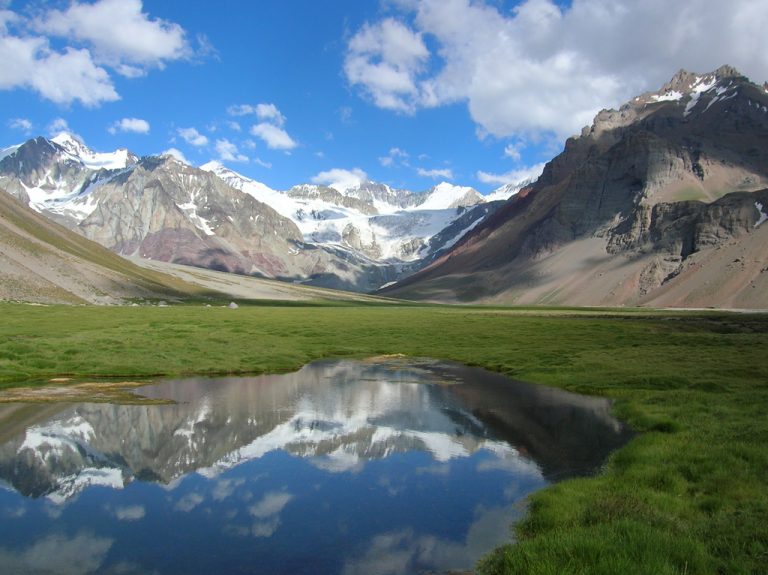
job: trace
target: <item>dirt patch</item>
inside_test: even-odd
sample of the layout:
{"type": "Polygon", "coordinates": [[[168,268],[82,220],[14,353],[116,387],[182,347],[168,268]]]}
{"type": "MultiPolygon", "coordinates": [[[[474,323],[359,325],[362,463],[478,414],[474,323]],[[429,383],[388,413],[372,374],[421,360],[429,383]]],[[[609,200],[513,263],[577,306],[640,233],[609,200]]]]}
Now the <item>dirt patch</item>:
{"type": "MultiPolygon", "coordinates": [[[[67,385],[50,385],[42,386],[9,388],[0,392],[0,404],[7,403],[70,403],[74,402],[140,404],[163,404],[174,403],[170,400],[148,399],[135,390],[152,382],[120,381],[122,382],[84,382],[67,385]]],[[[49,382],[60,383],[69,378],[54,378],[49,382]]]]}

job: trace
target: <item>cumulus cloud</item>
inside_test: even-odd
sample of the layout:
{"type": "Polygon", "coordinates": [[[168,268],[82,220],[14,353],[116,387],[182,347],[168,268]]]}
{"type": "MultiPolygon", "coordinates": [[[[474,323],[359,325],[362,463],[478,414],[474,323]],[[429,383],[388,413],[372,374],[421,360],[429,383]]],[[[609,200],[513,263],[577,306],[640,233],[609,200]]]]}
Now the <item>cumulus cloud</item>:
{"type": "Polygon", "coordinates": [[[258,137],[265,142],[270,149],[285,150],[292,150],[298,145],[283,128],[271,123],[263,122],[252,126],[250,133],[258,137]]]}
{"type": "Polygon", "coordinates": [[[233,143],[226,139],[218,139],[215,144],[215,148],[220,160],[225,161],[246,163],[250,159],[245,155],[240,153],[237,146],[233,143]]]}
{"type": "Polygon", "coordinates": [[[4,62],[0,70],[0,89],[29,89],[58,104],[65,105],[78,101],[89,108],[105,102],[118,100],[119,96],[107,68],[127,77],[141,76],[150,68],[163,68],[166,62],[189,56],[192,52],[183,29],[177,24],[151,18],[143,12],[141,0],[100,0],[93,3],[71,2],[66,10],[44,9],[33,18],[6,9],[0,13],[0,61],[4,62]],[[57,48],[52,46],[52,38],[56,39],[57,48]]]}
{"type": "Polygon", "coordinates": [[[616,106],[643,91],[660,87],[679,67],[706,73],[728,62],[760,83],[768,77],[768,36],[760,32],[768,27],[768,11],[760,1],[738,0],[717,3],[706,0],[682,0],[672,3],[662,0],[618,0],[608,3],[601,0],[577,0],[564,7],[552,0],[526,0],[508,12],[480,0],[414,0],[398,3],[401,11],[378,22],[365,24],[349,41],[344,64],[345,77],[379,108],[410,112],[421,108],[465,102],[481,136],[540,135],[569,136],[591,122],[599,108],[616,106]],[[422,38],[429,37],[436,53],[431,54],[422,38]]]}
{"type": "Polygon", "coordinates": [[[141,0],[100,0],[94,3],[72,2],[66,10],[51,10],[36,21],[34,26],[38,31],[83,43],[91,47],[96,61],[114,68],[120,73],[129,77],[141,75],[146,67],[163,67],[165,62],[190,56],[192,52],[183,28],[177,24],[159,19],[153,19],[143,12],[141,0]]]}
{"type": "Polygon", "coordinates": [[[432,169],[430,170],[419,168],[418,167],[417,172],[418,176],[436,179],[453,180],[453,174],[451,169],[432,169]]]}
{"type": "Polygon", "coordinates": [[[538,178],[541,174],[545,164],[541,163],[532,166],[511,170],[501,174],[482,171],[478,171],[476,175],[477,179],[483,183],[496,185],[517,184],[530,179],[538,178]]]}
{"type": "Polygon", "coordinates": [[[150,131],[150,124],[145,120],[137,118],[124,118],[115,122],[109,126],[108,130],[111,134],[115,134],[119,132],[125,133],[126,132],[141,134],[148,134],[150,131]]]}
{"type": "Polygon", "coordinates": [[[312,178],[312,182],[318,184],[326,185],[335,189],[341,192],[358,185],[368,179],[367,174],[362,170],[358,168],[354,168],[351,170],[335,168],[333,169],[321,172],[312,178]]]}
{"type": "Polygon", "coordinates": [[[362,29],[353,36],[349,42],[344,64],[344,71],[350,84],[360,87],[378,107],[403,112],[413,112],[416,108],[420,93],[418,77],[425,68],[429,56],[429,52],[419,32],[413,30],[401,22],[390,17],[376,24],[365,24],[362,29]]]}
{"type": "Polygon", "coordinates": [[[207,145],[209,141],[206,136],[198,132],[196,128],[192,127],[187,128],[181,128],[177,129],[178,135],[182,137],[187,143],[196,147],[201,147],[207,145]]]}
{"type": "Polygon", "coordinates": [[[92,107],[106,101],[116,101],[119,97],[106,70],[96,65],[87,50],[68,47],[62,52],[52,50],[47,39],[40,37],[19,37],[6,34],[4,29],[0,26],[0,60],[3,64],[0,68],[0,89],[24,88],[33,90],[45,98],[59,104],[67,104],[79,100],[84,106],[92,107]]]}
{"type": "Polygon", "coordinates": [[[31,121],[25,118],[14,118],[8,121],[8,126],[12,129],[21,131],[25,133],[30,133],[32,130],[33,125],[32,125],[31,121]]]}
{"type": "Polygon", "coordinates": [[[261,103],[256,105],[255,112],[259,119],[271,122],[278,126],[282,126],[285,122],[285,117],[274,104],[269,104],[261,103]]]}

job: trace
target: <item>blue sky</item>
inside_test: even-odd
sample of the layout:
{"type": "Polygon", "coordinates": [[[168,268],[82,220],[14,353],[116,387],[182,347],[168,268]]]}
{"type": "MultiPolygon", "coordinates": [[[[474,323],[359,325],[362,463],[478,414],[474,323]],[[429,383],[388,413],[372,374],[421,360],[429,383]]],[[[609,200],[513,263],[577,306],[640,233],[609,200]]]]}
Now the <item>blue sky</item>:
{"type": "Polygon", "coordinates": [[[175,149],[195,166],[216,158],[235,170],[280,190],[302,182],[363,178],[420,191],[444,180],[488,192],[505,182],[514,182],[560,151],[567,136],[578,133],[602,107],[615,107],[644,90],[657,89],[680,68],[706,73],[727,62],[760,83],[768,78],[768,1],[655,0],[490,1],[468,0],[219,0],[111,0],[31,2],[0,0],[0,147],[67,128],[99,152],[125,146],[141,156],[175,149]]]}

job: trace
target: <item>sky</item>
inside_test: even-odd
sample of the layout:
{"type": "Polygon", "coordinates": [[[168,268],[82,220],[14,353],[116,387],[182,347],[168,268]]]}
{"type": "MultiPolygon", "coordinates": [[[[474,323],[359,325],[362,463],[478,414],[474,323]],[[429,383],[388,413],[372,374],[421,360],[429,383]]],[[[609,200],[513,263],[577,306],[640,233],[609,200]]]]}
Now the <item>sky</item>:
{"type": "Polygon", "coordinates": [[[71,131],[97,152],[126,147],[138,155],[173,153],[196,167],[213,159],[277,190],[301,183],[351,184],[364,178],[417,192],[444,181],[473,187],[484,193],[534,174],[603,109],[615,107],[645,91],[658,89],[681,68],[704,74],[728,63],[761,85],[768,77],[768,0],[531,0],[517,1],[493,0],[116,0],[30,1],[0,0],[0,148],[37,136],[71,131]]]}

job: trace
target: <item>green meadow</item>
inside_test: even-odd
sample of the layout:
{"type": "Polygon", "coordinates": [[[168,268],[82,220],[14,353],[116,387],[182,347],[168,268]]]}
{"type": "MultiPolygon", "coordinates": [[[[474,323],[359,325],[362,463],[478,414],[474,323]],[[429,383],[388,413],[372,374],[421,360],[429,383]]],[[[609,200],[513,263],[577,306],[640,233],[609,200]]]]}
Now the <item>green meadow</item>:
{"type": "Polygon", "coordinates": [[[0,388],[41,384],[54,377],[70,376],[79,381],[106,381],[187,374],[235,374],[290,371],[316,358],[395,354],[450,359],[500,372],[517,379],[615,399],[615,413],[639,433],[628,445],[614,454],[598,476],[565,481],[532,496],[527,517],[509,536],[517,542],[501,548],[480,563],[484,573],[562,573],[747,574],[766,573],[768,563],[768,316],[711,312],[654,312],[646,310],[540,309],[338,304],[242,305],[238,309],[184,305],[165,307],[85,307],[0,304],[0,388]]]}

